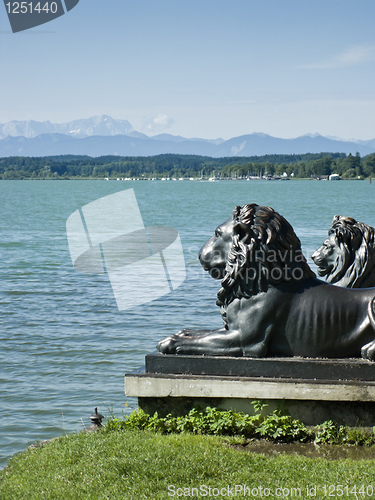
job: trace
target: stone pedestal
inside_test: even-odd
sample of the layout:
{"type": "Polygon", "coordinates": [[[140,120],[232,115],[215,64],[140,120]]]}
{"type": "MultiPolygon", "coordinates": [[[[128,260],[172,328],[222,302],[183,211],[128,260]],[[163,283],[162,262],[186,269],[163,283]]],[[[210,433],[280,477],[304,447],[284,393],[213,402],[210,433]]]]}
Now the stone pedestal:
{"type": "Polygon", "coordinates": [[[326,420],[332,420],[338,423],[353,426],[375,426],[375,363],[360,359],[344,359],[270,358],[237,358],[229,357],[165,355],[157,353],[145,356],[145,369],[125,375],[125,391],[127,396],[137,397],[140,407],[150,414],[158,410],[159,415],[185,413],[195,406],[209,406],[253,413],[252,401],[261,400],[268,404],[267,411],[271,411],[282,404],[294,418],[298,418],[307,425],[316,425],[326,420]]]}

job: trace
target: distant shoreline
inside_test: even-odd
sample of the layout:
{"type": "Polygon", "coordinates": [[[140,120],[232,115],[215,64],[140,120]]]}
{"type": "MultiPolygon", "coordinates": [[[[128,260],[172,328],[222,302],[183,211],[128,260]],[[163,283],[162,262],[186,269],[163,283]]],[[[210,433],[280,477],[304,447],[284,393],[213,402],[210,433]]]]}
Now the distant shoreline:
{"type": "Polygon", "coordinates": [[[272,155],[245,157],[231,157],[215,158],[203,156],[170,154],[142,157],[130,157],[112,156],[94,157],[67,155],[46,157],[0,157],[0,179],[5,180],[27,179],[56,180],[62,179],[137,181],[141,180],[170,181],[200,180],[205,181],[240,180],[294,180],[299,179],[326,180],[333,174],[344,180],[361,180],[375,176],[375,152],[362,158],[359,153],[355,155],[340,153],[325,153],[313,154],[307,153],[302,155],[272,155]]]}

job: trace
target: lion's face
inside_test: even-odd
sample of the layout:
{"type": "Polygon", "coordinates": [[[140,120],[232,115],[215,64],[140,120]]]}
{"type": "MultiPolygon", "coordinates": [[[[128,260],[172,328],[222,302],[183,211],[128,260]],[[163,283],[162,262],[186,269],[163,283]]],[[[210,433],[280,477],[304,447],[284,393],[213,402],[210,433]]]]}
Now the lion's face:
{"type": "Polygon", "coordinates": [[[343,287],[350,287],[355,288],[375,286],[375,232],[374,228],[352,218],[336,215],[328,232],[329,237],[324,242],[322,246],[312,254],[312,259],[318,267],[318,274],[325,277],[328,282],[343,287]]]}
{"type": "Polygon", "coordinates": [[[199,259],[204,269],[209,272],[212,277],[216,279],[223,279],[225,275],[225,271],[226,265],[233,240],[233,232],[234,222],[232,217],[216,228],[214,235],[202,246],[199,252],[199,259]]]}
{"type": "Polygon", "coordinates": [[[333,273],[335,269],[339,266],[339,264],[344,262],[345,260],[346,253],[343,247],[338,243],[336,238],[334,234],[332,234],[323,242],[322,246],[315,251],[312,256],[312,259],[318,267],[318,275],[322,277],[333,273]]]}

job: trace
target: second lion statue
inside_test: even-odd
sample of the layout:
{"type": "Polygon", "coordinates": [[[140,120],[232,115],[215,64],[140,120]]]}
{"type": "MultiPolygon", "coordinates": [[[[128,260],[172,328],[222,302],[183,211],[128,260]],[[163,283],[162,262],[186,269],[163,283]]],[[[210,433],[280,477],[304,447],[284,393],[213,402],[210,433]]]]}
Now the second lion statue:
{"type": "Polygon", "coordinates": [[[318,267],[318,275],[326,278],[327,282],[338,286],[354,288],[366,288],[375,286],[375,231],[373,227],[358,221],[351,217],[347,217],[336,215],[328,232],[328,238],[323,242],[322,246],[313,253],[312,259],[318,267]]]}
{"type": "Polygon", "coordinates": [[[202,265],[214,278],[221,280],[221,288],[217,295],[217,303],[220,307],[224,327],[217,330],[193,330],[185,329],[159,342],[157,349],[164,354],[194,354],[255,357],[278,356],[326,357],[336,358],[361,357],[375,360],[375,289],[351,289],[334,286],[317,279],[303,256],[300,242],[289,222],[272,208],[254,203],[235,208],[232,217],[218,227],[213,235],[201,248],[199,258],[202,265]]]}

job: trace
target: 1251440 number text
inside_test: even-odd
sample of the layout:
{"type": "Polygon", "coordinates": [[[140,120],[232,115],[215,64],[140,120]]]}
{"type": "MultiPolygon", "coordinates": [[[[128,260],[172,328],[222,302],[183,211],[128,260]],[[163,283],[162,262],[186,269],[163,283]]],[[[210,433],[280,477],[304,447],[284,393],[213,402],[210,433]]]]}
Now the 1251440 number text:
{"type": "Polygon", "coordinates": [[[8,14],[30,14],[35,13],[42,14],[40,13],[49,14],[49,13],[53,14],[57,13],[58,7],[57,2],[36,2],[38,3],[22,1],[20,2],[15,1],[13,2],[9,2],[5,4],[8,14]]]}

